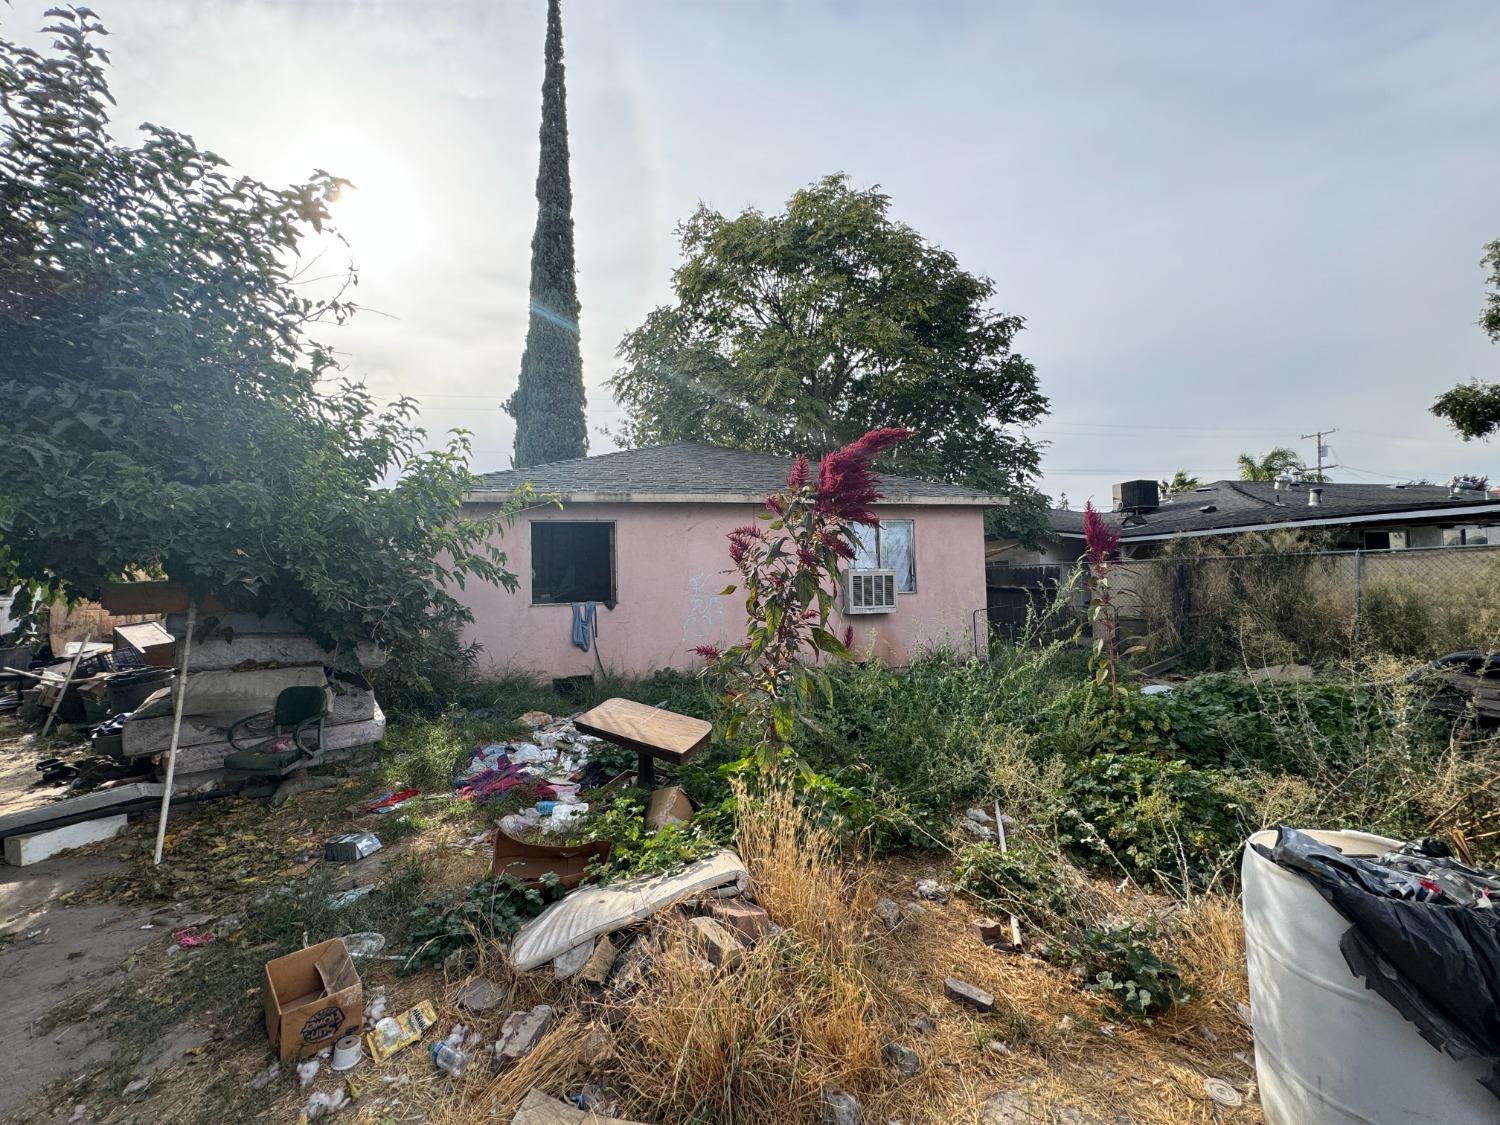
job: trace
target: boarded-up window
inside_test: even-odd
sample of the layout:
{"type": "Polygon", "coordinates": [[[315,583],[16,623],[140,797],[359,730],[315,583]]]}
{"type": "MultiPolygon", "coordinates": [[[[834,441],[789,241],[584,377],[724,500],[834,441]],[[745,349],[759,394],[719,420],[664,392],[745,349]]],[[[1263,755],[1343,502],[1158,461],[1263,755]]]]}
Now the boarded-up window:
{"type": "Polygon", "coordinates": [[[898,593],[916,593],[916,575],[914,529],[914,520],[881,520],[877,526],[857,525],[858,544],[855,558],[850,565],[855,568],[886,568],[896,571],[898,593]]]}
{"type": "Polygon", "coordinates": [[[603,603],[612,608],[615,603],[614,522],[533,521],[531,528],[532,604],[553,604],[592,601],[603,603]]]}

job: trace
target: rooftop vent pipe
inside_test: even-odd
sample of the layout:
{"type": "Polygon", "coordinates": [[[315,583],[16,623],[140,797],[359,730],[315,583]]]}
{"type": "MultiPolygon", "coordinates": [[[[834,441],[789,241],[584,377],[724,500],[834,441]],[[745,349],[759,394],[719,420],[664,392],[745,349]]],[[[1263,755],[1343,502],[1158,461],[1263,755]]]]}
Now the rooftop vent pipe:
{"type": "Polygon", "coordinates": [[[1321,506],[1323,489],[1319,487],[1311,487],[1308,492],[1308,506],[1321,506]]]}

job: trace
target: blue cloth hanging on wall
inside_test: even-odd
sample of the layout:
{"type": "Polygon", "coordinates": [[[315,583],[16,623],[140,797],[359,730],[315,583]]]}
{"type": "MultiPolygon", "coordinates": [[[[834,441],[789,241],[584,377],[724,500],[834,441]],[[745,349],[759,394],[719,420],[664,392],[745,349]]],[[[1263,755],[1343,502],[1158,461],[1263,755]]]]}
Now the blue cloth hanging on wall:
{"type": "Polygon", "coordinates": [[[596,602],[572,602],[572,629],[571,638],[574,645],[587,653],[590,649],[591,640],[596,634],[596,602]]]}

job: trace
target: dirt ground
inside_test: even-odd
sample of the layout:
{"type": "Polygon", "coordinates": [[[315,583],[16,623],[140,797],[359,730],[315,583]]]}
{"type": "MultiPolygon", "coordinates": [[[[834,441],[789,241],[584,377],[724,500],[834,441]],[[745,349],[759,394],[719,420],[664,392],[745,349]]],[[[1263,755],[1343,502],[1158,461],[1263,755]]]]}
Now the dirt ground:
{"type": "MultiPolygon", "coordinates": [[[[455,1081],[435,1072],[422,1051],[408,1050],[383,1066],[366,1060],[347,1082],[324,1066],[304,1089],[289,1066],[276,1066],[263,1024],[258,972],[267,951],[241,940],[247,915],[275,909],[279,894],[319,878],[332,890],[397,880],[406,859],[422,858],[421,900],[450,895],[487,872],[487,851],[463,844],[474,823],[444,818],[391,841],[376,857],[335,871],[320,859],[322,839],[352,827],[343,807],[371,792],[377,781],[356,771],[333,789],[298,796],[278,811],[253,801],[231,800],[183,808],[171,821],[166,864],[149,864],[154,825],[134,821],[124,836],[23,869],[0,866],[0,1041],[8,1079],[0,1085],[0,1119],[24,1123],[294,1122],[312,1094],[347,1092],[356,1102],[334,1119],[389,1124],[470,1119],[453,1113],[486,1078],[455,1081]],[[173,950],[173,932],[196,922],[217,934],[217,947],[173,950]]],[[[1261,1119],[1255,1100],[1250,1038],[1234,1007],[1245,996],[1240,953],[1218,918],[1204,933],[1222,970],[1187,1010],[1151,1027],[1117,1027],[1053,969],[1030,957],[994,953],[969,932],[974,910],[960,902],[924,903],[926,914],[879,940],[878,957],[892,985],[880,1018],[924,1056],[923,1074],[911,1083],[886,1082],[865,1109],[867,1122],[979,1121],[986,1100],[1008,1091],[1055,1122],[1196,1122],[1253,1125],[1261,1119]],[[1002,1012],[986,1017],[959,1008],[942,994],[947,976],[958,976],[996,994],[1002,1012]],[[1240,1108],[1217,1107],[1204,1092],[1205,1077],[1222,1078],[1245,1096],[1240,1108]],[[911,1030],[922,1015],[934,1020],[931,1031],[911,1030]]],[[[491,963],[479,966],[503,986],[507,1002],[483,1017],[463,1016],[453,1001],[469,973],[429,969],[402,977],[391,959],[360,962],[367,999],[383,995],[389,1014],[430,998],[439,1006],[438,1034],[463,1017],[492,1040],[510,1010],[545,998],[566,1013],[575,996],[544,970],[517,978],[491,963]]],[[[880,893],[910,903],[916,877],[942,873],[928,860],[895,858],[871,873],[880,893]]],[[[35,747],[11,725],[0,726],[0,762],[29,764],[35,747]]]]}

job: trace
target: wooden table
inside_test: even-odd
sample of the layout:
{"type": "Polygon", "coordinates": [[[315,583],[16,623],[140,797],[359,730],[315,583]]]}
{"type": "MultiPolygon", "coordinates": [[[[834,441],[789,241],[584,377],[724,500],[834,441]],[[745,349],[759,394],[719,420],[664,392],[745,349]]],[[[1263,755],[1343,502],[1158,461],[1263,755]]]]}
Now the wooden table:
{"type": "Polygon", "coordinates": [[[576,730],[616,745],[635,750],[638,756],[637,785],[649,789],[654,785],[654,759],[659,758],[673,765],[681,765],[691,760],[708,741],[712,733],[712,725],[705,721],[621,698],[611,698],[574,720],[576,730]]]}

